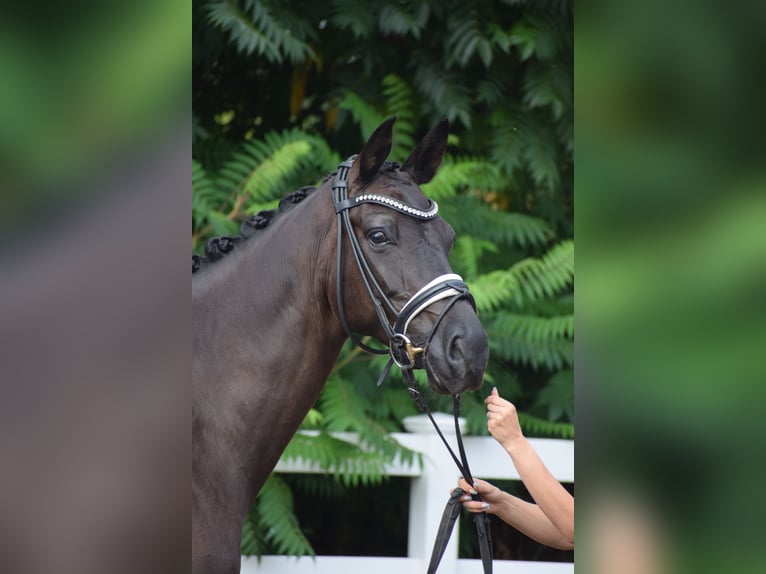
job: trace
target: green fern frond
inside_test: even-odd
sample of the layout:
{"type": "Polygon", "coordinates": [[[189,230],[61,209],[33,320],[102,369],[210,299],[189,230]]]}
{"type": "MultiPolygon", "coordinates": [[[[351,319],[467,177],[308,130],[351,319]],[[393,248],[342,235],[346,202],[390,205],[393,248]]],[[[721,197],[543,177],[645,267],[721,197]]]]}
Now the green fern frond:
{"type": "Polygon", "coordinates": [[[499,313],[495,320],[495,327],[504,330],[511,336],[522,338],[531,343],[546,342],[558,339],[574,337],[574,315],[567,315],[552,317],[543,317],[513,313],[499,313]]]}
{"type": "Polygon", "coordinates": [[[222,201],[225,201],[225,194],[220,193],[208,176],[206,171],[200,163],[193,159],[192,162],[192,213],[193,229],[198,229],[204,225],[208,220],[208,214],[215,209],[219,207],[222,201]]]}
{"type": "Polygon", "coordinates": [[[421,187],[425,195],[438,201],[449,197],[453,197],[462,191],[473,190],[489,191],[499,189],[505,182],[496,166],[492,163],[482,158],[454,158],[446,155],[439,170],[431,181],[421,187]]]}
{"type": "Polygon", "coordinates": [[[441,110],[451,122],[458,120],[469,129],[471,125],[471,94],[470,90],[461,79],[461,77],[429,62],[419,62],[415,74],[414,81],[418,91],[430,101],[434,109],[441,110]]]}
{"type": "Polygon", "coordinates": [[[516,277],[521,290],[514,293],[516,301],[521,305],[526,301],[533,301],[552,297],[570,286],[574,277],[574,240],[565,240],[555,245],[540,259],[529,258],[514,265],[509,271],[512,276],[516,277]]]}
{"type": "Polygon", "coordinates": [[[466,281],[474,298],[478,312],[484,312],[491,311],[500,307],[512,300],[514,293],[518,288],[518,279],[505,270],[495,270],[470,279],[466,281]]]}
{"type": "Polygon", "coordinates": [[[350,30],[356,39],[366,38],[370,36],[374,30],[376,23],[375,12],[371,10],[368,3],[362,3],[357,0],[333,0],[331,8],[331,22],[341,30],[350,30]]]}
{"type": "Polygon", "coordinates": [[[555,438],[570,440],[574,440],[574,424],[561,422],[552,422],[526,413],[520,412],[518,416],[520,424],[525,435],[532,437],[555,438]]]}
{"type": "Polygon", "coordinates": [[[415,145],[414,135],[417,113],[417,109],[414,92],[408,83],[395,74],[388,74],[383,78],[382,85],[383,95],[386,102],[387,116],[395,115],[397,120],[394,126],[392,152],[388,155],[397,160],[403,161],[415,145]]]}
{"type": "Polygon", "coordinates": [[[227,32],[239,51],[247,55],[255,53],[274,63],[281,63],[286,59],[294,63],[304,62],[307,57],[315,58],[315,53],[305,39],[314,37],[314,32],[307,22],[286,11],[285,7],[258,0],[216,0],[207,5],[209,19],[216,26],[227,32]]]}
{"type": "Polygon", "coordinates": [[[561,66],[549,65],[541,65],[537,66],[530,66],[524,76],[523,83],[523,102],[530,108],[549,107],[553,116],[556,121],[560,120],[565,110],[571,108],[572,98],[572,78],[561,66]]]}
{"type": "Polygon", "coordinates": [[[518,109],[508,107],[497,110],[490,118],[490,123],[493,128],[490,141],[490,158],[509,178],[513,178],[517,169],[523,164],[525,150],[530,137],[531,128],[527,119],[527,115],[518,109]]]}
{"type": "Polygon", "coordinates": [[[367,138],[387,117],[386,112],[378,110],[374,105],[368,102],[358,94],[350,90],[346,90],[338,103],[338,107],[349,111],[355,121],[360,127],[362,139],[367,138]]]}
{"type": "Polygon", "coordinates": [[[284,187],[283,182],[293,173],[304,166],[313,149],[310,143],[303,139],[287,142],[265,159],[249,173],[243,184],[243,190],[257,201],[272,199],[284,193],[284,187]]]}
{"type": "Polygon", "coordinates": [[[536,184],[551,190],[555,189],[560,180],[560,175],[558,163],[558,157],[557,140],[554,132],[549,123],[534,114],[530,114],[531,126],[531,131],[525,143],[524,156],[533,178],[536,184]]]}
{"type": "Polygon", "coordinates": [[[417,40],[429,19],[430,9],[428,2],[409,2],[407,3],[386,3],[381,9],[378,21],[380,31],[386,34],[400,35],[405,36],[410,35],[417,40]]]}
{"type": "MultiPolygon", "coordinates": [[[[323,172],[330,165],[334,165],[337,157],[329,148],[324,140],[296,129],[280,132],[269,132],[262,138],[245,142],[239,151],[234,154],[217,173],[219,186],[238,195],[243,193],[249,195],[252,200],[261,203],[274,200],[293,190],[292,183],[299,174],[304,182],[316,177],[320,164],[323,172]]],[[[261,206],[252,207],[248,212],[257,211],[261,206]]]]}
{"type": "Polygon", "coordinates": [[[571,285],[574,277],[574,241],[566,240],[554,245],[541,259],[528,258],[518,262],[506,270],[495,270],[468,281],[479,311],[491,311],[507,303],[513,303],[520,307],[545,298],[551,298],[571,285]]]}
{"type": "Polygon", "coordinates": [[[530,215],[514,212],[491,211],[487,219],[489,228],[497,231],[496,240],[511,244],[512,243],[524,248],[541,246],[554,238],[554,232],[551,226],[544,220],[530,215]]]}
{"type": "Polygon", "coordinates": [[[331,376],[326,383],[319,400],[320,408],[323,412],[328,430],[333,431],[357,430],[363,423],[365,419],[364,406],[359,396],[355,392],[354,386],[337,376],[331,376]]]}
{"type": "Polygon", "coordinates": [[[450,254],[450,261],[454,270],[466,279],[470,279],[476,277],[479,273],[479,265],[482,254],[489,251],[496,252],[498,247],[492,241],[478,239],[470,235],[459,235],[456,239],[452,250],[450,254]]]}
{"type": "Polygon", "coordinates": [[[378,484],[386,478],[386,465],[400,453],[400,460],[405,464],[412,464],[416,458],[414,453],[402,447],[393,439],[387,435],[384,435],[389,447],[383,452],[360,437],[360,443],[356,444],[334,437],[323,430],[318,433],[299,433],[295,435],[282,455],[282,460],[289,461],[296,460],[315,465],[324,472],[332,474],[338,481],[347,486],[354,486],[360,484],[378,484]]]}
{"type": "Polygon", "coordinates": [[[544,388],[538,393],[532,408],[538,410],[546,412],[548,420],[557,421],[563,416],[570,422],[574,422],[574,372],[570,368],[556,373],[549,380],[544,388]]]}
{"type": "Polygon", "coordinates": [[[482,79],[476,84],[477,101],[486,104],[488,107],[493,108],[507,97],[508,89],[508,80],[505,76],[497,75],[491,75],[482,79]]]}
{"type": "Polygon", "coordinates": [[[245,556],[261,556],[265,554],[267,550],[267,543],[264,537],[267,532],[259,526],[261,521],[257,501],[251,508],[244,522],[241,543],[241,554],[245,556]]]}
{"type": "Polygon", "coordinates": [[[516,332],[509,328],[507,317],[501,314],[493,319],[483,321],[489,337],[490,347],[492,352],[503,358],[523,365],[527,365],[537,370],[544,368],[552,371],[572,366],[574,359],[573,341],[571,338],[550,336],[546,338],[533,339],[529,334],[516,332]]]}
{"type": "Polygon", "coordinates": [[[460,67],[464,67],[472,60],[475,55],[479,56],[486,69],[492,64],[492,42],[483,32],[483,23],[487,20],[485,14],[480,14],[474,2],[464,2],[458,4],[448,23],[448,32],[446,40],[446,46],[448,51],[447,66],[456,62],[460,67]]]}
{"type": "Polygon", "coordinates": [[[388,434],[389,430],[380,422],[367,414],[365,401],[356,390],[355,386],[338,376],[333,374],[326,384],[319,399],[319,404],[325,418],[327,431],[350,431],[358,433],[362,446],[366,449],[370,449],[383,456],[392,458],[397,456],[410,463],[413,459],[414,453],[401,445],[388,434]]]}
{"type": "Polygon", "coordinates": [[[470,197],[461,196],[440,202],[440,210],[443,217],[452,224],[460,236],[468,235],[498,244],[516,245],[522,248],[541,247],[548,243],[554,236],[553,228],[543,219],[520,213],[495,210],[485,203],[470,197]]]}
{"type": "Polygon", "coordinates": [[[293,498],[291,490],[285,482],[273,473],[267,480],[258,494],[257,499],[257,512],[260,526],[265,532],[264,541],[274,546],[276,553],[295,556],[315,555],[313,548],[303,533],[293,510],[293,498]]]}
{"type": "Polygon", "coordinates": [[[346,90],[338,104],[338,108],[348,110],[360,127],[362,139],[366,139],[385,119],[391,116],[396,116],[397,120],[394,125],[392,149],[389,155],[393,159],[403,161],[414,146],[414,133],[416,125],[417,109],[414,92],[407,82],[395,74],[387,74],[382,81],[382,90],[383,102],[370,102],[354,91],[346,90]]]}
{"type": "Polygon", "coordinates": [[[513,26],[510,33],[510,44],[519,48],[522,62],[528,60],[534,55],[541,61],[549,61],[554,58],[559,48],[559,38],[551,27],[549,21],[538,15],[528,14],[513,26]]]}

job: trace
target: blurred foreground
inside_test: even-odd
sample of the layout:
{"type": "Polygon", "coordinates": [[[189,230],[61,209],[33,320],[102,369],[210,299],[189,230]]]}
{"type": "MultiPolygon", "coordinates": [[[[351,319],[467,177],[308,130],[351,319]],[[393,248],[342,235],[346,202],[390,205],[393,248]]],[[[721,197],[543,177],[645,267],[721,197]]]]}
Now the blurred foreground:
{"type": "Polygon", "coordinates": [[[766,305],[766,168],[763,132],[764,75],[756,71],[764,53],[763,31],[766,13],[762,4],[654,3],[627,6],[603,3],[601,12],[589,7],[578,11],[576,27],[576,191],[576,226],[581,253],[578,262],[576,410],[578,426],[578,569],[588,573],[763,572],[766,566],[762,542],[764,512],[763,402],[766,397],[766,305]]]}

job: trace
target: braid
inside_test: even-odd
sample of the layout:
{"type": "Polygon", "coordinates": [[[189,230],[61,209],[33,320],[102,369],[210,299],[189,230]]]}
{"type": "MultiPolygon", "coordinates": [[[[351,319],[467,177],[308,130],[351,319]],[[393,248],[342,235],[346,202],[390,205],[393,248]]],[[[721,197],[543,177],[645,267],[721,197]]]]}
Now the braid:
{"type": "Polygon", "coordinates": [[[212,237],[206,244],[204,256],[196,254],[192,254],[192,274],[196,273],[209,263],[219,260],[232,251],[235,246],[253,236],[257,230],[265,228],[274,217],[288,208],[302,201],[311,193],[317,189],[312,186],[305,186],[294,192],[287,195],[280,200],[277,210],[264,210],[245,219],[240,226],[240,232],[233,236],[212,237]]]}

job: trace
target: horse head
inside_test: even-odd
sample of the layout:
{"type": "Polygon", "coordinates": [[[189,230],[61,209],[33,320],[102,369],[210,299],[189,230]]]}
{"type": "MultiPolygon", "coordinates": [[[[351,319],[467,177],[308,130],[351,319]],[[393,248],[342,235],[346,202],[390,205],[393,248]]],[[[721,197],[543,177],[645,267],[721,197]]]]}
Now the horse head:
{"type": "Polygon", "coordinates": [[[431,386],[437,393],[454,394],[481,387],[488,356],[487,336],[478,318],[467,286],[451,271],[448,255],[455,237],[453,228],[437,214],[438,206],[426,198],[418,186],[432,180],[440,165],[447,145],[448,123],[445,118],[435,125],[401,165],[386,161],[391,149],[394,117],[377,127],[360,154],[342,163],[333,183],[333,196],[338,222],[337,301],[335,305],[341,322],[349,334],[358,333],[372,336],[389,347],[393,360],[402,368],[425,368],[431,386]]]}

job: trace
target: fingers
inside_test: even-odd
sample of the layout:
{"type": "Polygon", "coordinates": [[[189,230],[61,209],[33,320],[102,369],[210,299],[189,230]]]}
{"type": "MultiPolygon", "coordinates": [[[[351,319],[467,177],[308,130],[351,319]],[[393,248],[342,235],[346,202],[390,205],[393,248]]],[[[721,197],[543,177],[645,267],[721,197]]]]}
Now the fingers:
{"type": "Polygon", "coordinates": [[[491,504],[484,502],[470,500],[470,496],[461,497],[461,502],[463,502],[463,506],[467,511],[475,513],[486,512],[491,508],[491,504]],[[467,497],[467,500],[463,500],[466,498],[467,497]]]}
{"type": "Polygon", "coordinates": [[[472,494],[482,494],[490,492],[494,489],[493,485],[483,480],[478,479],[474,479],[474,483],[472,487],[464,478],[460,478],[458,484],[459,487],[464,490],[467,495],[472,494]]]}
{"type": "Polygon", "coordinates": [[[471,494],[485,494],[491,492],[494,487],[489,483],[474,478],[474,485],[472,488],[465,479],[460,478],[458,485],[465,492],[458,499],[466,510],[474,513],[487,512],[491,512],[491,505],[485,501],[477,501],[473,500],[471,494]]]}
{"type": "MultiPolygon", "coordinates": [[[[478,494],[478,491],[468,483],[465,479],[461,478],[459,481],[458,485],[462,490],[468,494],[478,494]]],[[[478,482],[475,479],[474,483],[478,482]]],[[[470,495],[469,498],[470,500],[470,495]]]]}

